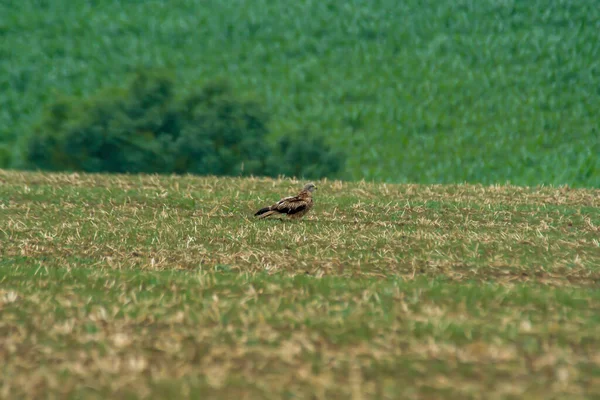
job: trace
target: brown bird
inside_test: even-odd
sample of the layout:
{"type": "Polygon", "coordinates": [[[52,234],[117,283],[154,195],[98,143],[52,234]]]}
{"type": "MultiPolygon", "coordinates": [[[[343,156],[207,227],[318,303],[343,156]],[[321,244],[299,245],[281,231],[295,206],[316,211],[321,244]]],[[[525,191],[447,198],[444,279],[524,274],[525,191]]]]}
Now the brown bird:
{"type": "Polygon", "coordinates": [[[313,206],[312,192],[318,188],[312,183],[306,184],[301,192],[295,196],[291,196],[283,198],[276,203],[268,207],[265,207],[257,211],[254,215],[261,219],[266,218],[272,215],[286,214],[293,219],[299,218],[305,215],[313,206]]]}

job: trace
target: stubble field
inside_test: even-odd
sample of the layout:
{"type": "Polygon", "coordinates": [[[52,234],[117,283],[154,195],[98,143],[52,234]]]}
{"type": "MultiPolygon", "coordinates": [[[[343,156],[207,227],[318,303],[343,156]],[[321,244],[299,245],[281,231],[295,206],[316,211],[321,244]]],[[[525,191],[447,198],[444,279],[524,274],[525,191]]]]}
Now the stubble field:
{"type": "Polygon", "coordinates": [[[600,395],[600,191],[568,188],[458,185],[380,185],[331,181],[317,182],[315,209],[303,221],[252,220],[253,210],[298,190],[304,182],[286,180],[22,173],[0,170],[0,397],[9,398],[43,396],[66,398],[352,398],[594,398],[600,395]]]}

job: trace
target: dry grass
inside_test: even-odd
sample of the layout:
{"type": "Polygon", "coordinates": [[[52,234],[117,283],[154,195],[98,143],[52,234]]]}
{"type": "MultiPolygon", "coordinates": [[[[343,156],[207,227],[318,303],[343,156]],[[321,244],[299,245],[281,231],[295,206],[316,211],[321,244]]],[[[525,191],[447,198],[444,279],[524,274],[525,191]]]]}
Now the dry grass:
{"type": "Polygon", "coordinates": [[[463,185],[375,185],[364,183],[319,182],[315,208],[303,221],[254,220],[251,215],[258,207],[298,190],[302,182],[220,178],[43,174],[0,171],[0,396],[115,397],[320,398],[505,398],[511,396],[581,398],[600,395],[600,294],[600,191],[553,188],[488,187],[463,185]]]}

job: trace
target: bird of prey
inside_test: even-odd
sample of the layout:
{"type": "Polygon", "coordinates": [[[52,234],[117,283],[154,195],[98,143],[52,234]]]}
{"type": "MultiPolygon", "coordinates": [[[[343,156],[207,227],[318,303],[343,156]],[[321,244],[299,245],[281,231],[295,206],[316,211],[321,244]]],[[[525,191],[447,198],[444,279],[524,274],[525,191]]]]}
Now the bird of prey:
{"type": "Polygon", "coordinates": [[[284,197],[276,203],[270,206],[258,210],[254,215],[260,219],[275,215],[285,214],[294,219],[304,216],[313,206],[312,192],[317,189],[313,183],[309,183],[304,186],[302,191],[295,196],[284,197]]]}

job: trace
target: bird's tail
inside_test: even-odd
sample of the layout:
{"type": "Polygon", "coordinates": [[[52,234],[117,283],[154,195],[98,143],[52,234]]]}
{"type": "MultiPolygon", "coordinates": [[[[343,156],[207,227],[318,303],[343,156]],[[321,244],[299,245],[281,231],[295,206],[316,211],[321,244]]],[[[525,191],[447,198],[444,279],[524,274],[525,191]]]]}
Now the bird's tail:
{"type": "Polygon", "coordinates": [[[275,213],[275,212],[270,209],[270,207],[264,207],[256,212],[254,215],[260,218],[265,218],[275,213]]]}

